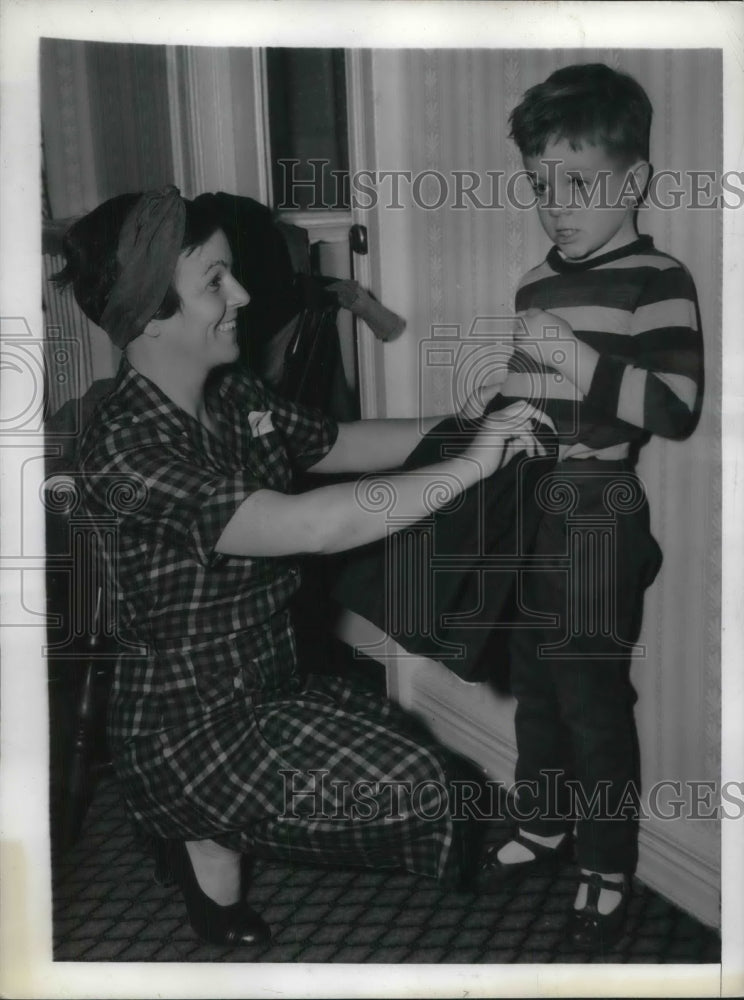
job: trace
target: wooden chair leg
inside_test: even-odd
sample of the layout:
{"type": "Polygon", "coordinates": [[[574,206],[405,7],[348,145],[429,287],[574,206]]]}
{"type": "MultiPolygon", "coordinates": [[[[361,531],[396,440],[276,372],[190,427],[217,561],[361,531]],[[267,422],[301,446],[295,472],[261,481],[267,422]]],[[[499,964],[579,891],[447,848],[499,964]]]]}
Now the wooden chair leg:
{"type": "Polygon", "coordinates": [[[74,734],[62,820],[62,848],[67,849],[75,842],[79,834],[92,791],[91,758],[91,749],[95,712],[95,661],[91,659],[87,663],[80,693],[77,704],[76,725],[74,734]]]}
{"type": "Polygon", "coordinates": [[[96,716],[96,687],[98,655],[101,647],[101,639],[99,631],[102,595],[102,590],[99,586],[98,590],[91,631],[87,638],[87,655],[82,685],[78,699],[67,789],[62,818],[62,850],[66,849],[74,843],[79,835],[83,820],[92,795],[94,778],[92,764],[93,739],[96,716]]]}

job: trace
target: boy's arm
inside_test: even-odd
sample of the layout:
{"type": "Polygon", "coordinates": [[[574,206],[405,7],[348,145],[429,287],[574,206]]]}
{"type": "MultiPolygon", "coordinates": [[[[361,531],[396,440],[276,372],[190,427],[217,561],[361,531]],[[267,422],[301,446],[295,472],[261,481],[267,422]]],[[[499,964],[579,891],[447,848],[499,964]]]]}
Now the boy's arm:
{"type": "Polygon", "coordinates": [[[703,384],[703,347],[696,293],[691,277],[681,266],[659,271],[645,286],[633,316],[629,344],[632,361],[601,353],[576,337],[568,323],[553,313],[532,309],[521,315],[527,327],[515,332],[515,345],[535,360],[542,361],[540,346],[544,328],[559,328],[561,340],[572,340],[575,350],[574,358],[567,351],[563,360],[551,359],[551,365],[574,383],[584,396],[584,401],[593,409],[663,437],[683,439],[693,432],[699,416],[703,384]]]}

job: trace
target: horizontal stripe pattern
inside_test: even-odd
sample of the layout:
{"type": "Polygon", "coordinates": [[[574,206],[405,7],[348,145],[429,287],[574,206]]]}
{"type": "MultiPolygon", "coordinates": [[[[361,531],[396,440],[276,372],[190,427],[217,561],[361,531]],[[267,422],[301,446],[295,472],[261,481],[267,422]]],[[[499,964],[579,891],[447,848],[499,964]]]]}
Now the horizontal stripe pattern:
{"type": "MultiPolygon", "coordinates": [[[[611,447],[623,443],[642,443],[650,433],[680,439],[692,433],[700,410],[703,376],[703,345],[695,285],[687,269],[672,257],[655,249],[651,237],[642,237],[632,245],[585,262],[565,261],[554,247],[543,262],[524,276],[516,297],[517,313],[533,308],[553,313],[566,322],[576,337],[601,355],[586,392],[575,389],[569,411],[557,402],[572,395],[547,376],[540,383],[545,392],[541,405],[556,420],[565,455],[573,448],[585,454],[587,446],[611,447]]],[[[504,389],[515,387],[511,376],[504,389]]]]}

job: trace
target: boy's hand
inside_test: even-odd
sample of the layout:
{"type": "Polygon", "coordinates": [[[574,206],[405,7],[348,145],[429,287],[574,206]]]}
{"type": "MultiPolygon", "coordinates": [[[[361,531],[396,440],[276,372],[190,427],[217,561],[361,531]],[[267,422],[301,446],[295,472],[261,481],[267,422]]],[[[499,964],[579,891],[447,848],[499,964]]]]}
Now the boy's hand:
{"type": "Polygon", "coordinates": [[[531,308],[518,314],[518,318],[523,321],[515,323],[514,342],[515,348],[538,362],[546,363],[547,350],[543,343],[550,345],[559,340],[566,340],[574,336],[570,325],[560,317],[553,313],[535,308],[531,308]]]}

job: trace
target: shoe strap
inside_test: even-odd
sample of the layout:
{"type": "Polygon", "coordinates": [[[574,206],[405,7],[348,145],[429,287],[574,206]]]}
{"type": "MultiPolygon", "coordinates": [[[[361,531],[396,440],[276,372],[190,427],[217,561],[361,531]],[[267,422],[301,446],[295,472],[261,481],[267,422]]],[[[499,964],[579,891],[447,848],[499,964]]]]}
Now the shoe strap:
{"type": "Polygon", "coordinates": [[[511,843],[517,843],[529,850],[533,857],[530,861],[506,863],[504,867],[510,867],[512,864],[518,867],[523,864],[530,864],[558,850],[563,847],[565,839],[562,839],[555,847],[551,847],[541,844],[523,836],[519,830],[504,843],[494,846],[488,848],[485,855],[485,862],[486,866],[496,859],[498,852],[504,847],[511,843]]]}
{"type": "Polygon", "coordinates": [[[515,842],[529,850],[536,858],[550,852],[555,851],[562,847],[564,843],[566,834],[563,834],[563,838],[554,846],[545,845],[525,837],[519,830],[510,840],[510,842],[515,842]]]}
{"type": "Polygon", "coordinates": [[[588,888],[586,904],[580,912],[588,911],[598,913],[598,906],[600,893],[603,888],[612,891],[625,895],[628,880],[624,877],[622,882],[613,881],[605,878],[599,873],[594,873],[588,875],[582,873],[579,880],[579,884],[586,884],[588,888]]]}

